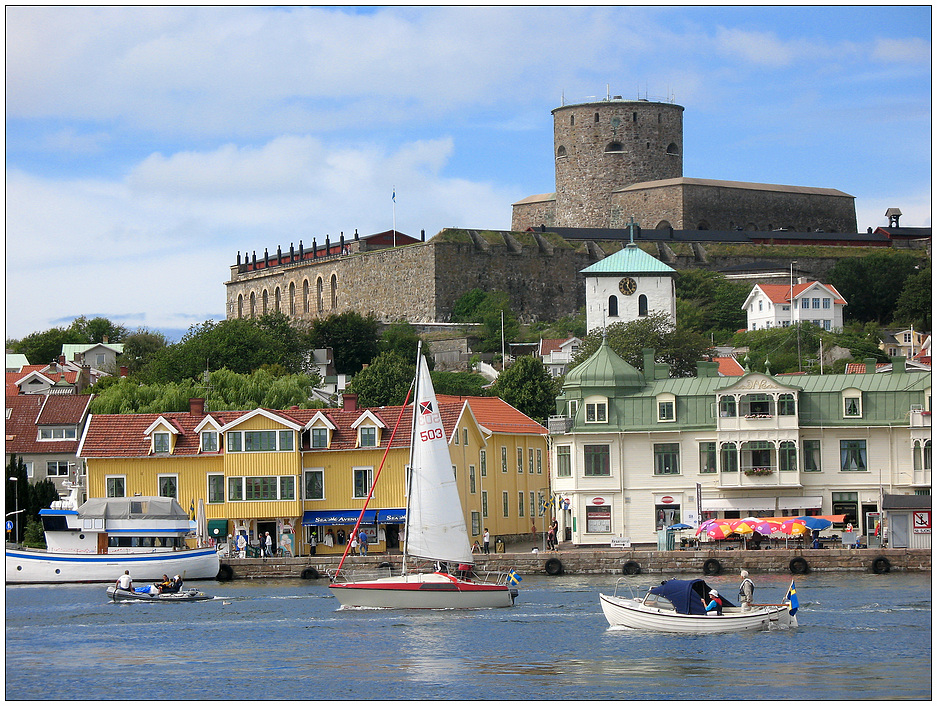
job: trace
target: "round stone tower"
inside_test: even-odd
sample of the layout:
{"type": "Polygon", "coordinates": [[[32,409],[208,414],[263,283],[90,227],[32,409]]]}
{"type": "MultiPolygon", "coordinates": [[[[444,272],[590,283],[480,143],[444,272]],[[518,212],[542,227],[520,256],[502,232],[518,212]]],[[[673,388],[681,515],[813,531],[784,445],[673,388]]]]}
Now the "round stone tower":
{"type": "Polygon", "coordinates": [[[683,107],[675,104],[640,100],[623,100],[620,95],[606,100],[562,106],[553,110],[554,130],[556,210],[555,225],[562,227],[623,227],[621,220],[627,221],[627,214],[612,215],[610,211],[610,196],[613,191],[637,183],[682,177],[683,129],[683,107]]]}

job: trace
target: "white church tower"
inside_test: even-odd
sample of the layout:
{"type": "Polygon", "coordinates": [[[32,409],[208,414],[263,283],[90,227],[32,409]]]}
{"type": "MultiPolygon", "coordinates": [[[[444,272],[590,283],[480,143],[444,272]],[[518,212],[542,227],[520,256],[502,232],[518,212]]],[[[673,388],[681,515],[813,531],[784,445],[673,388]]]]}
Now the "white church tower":
{"type": "Polygon", "coordinates": [[[617,323],[634,321],[654,312],[664,312],[676,327],[675,270],[640,249],[632,241],[619,251],[580,271],[585,276],[586,296],[586,323],[588,332],[617,323]]]}

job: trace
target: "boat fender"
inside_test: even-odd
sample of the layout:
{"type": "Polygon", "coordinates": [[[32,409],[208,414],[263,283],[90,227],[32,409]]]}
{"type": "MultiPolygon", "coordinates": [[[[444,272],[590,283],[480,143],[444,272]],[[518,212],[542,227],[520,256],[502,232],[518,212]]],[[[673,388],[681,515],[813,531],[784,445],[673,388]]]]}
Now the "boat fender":
{"type": "Polygon", "coordinates": [[[218,572],[216,576],[216,580],[221,581],[230,581],[233,577],[233,571],[231,566],[226,564],[220,564],[218,572]]]}
{"type": "Polygon", "coordinates": [[[545,570],[547,574],[552,576],[561,575],[563,572],[563,566],[560,560],[556,558],[551,558],[546,562],[545,566],[545,570]]]}
{"type": "Polygon", "coordinates": [[[378,566],[378,568],[392,568],[392,564],[389,562],[381,562],[378,566]]]}
{"type": "Polygon", "coordinates": [[[789,561],[789,569],[791,574],[807,574],[811,571],[809,565],[805,558],[801,557],[795,557],[789,561]]]}
{"type": "Polygon", "coordinates": [[[312,567],[308,567],[303,570],[301,574],[301,578],[305,580],[314,580],[320,578],[319,573],[316,568],[312,567]]]}
{"type": "Polygon", "coordinates": [[[719,575],[722,573],[723,569],[721,562],[714,558],[709,558],[703,564],[703,574],[711,576],[719,575]]]}
{"type": "Polygon", "coordinates": [[[636,575],[641,573],[641,568],[638,562],[630,560],[623,565],[622,570],[623,575],[636,575]]]}
{"type": "Polygon", "coordinates": [[[885,556],[879,556],[873,560],[871,567],[874,574],[889,573],[891,566],[890,562],[885,556]]]}

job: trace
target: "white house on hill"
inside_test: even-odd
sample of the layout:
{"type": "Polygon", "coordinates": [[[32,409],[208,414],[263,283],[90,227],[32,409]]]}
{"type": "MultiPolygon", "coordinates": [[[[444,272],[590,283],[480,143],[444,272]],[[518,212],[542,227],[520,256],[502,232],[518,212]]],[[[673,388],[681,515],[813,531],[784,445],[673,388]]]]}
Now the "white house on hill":
{"type": "Polygon", "coordinates": [[[792,287],[788,285],[758,284],[753,287],[742,307],[747,313],[748,330],[757,330],[790,326],[796,322],[810,322],[829,331],[840,331],[843,326],[843,310],[847,303],[833,286],[815,281],[809,282],[800,281],[792,287]]]}

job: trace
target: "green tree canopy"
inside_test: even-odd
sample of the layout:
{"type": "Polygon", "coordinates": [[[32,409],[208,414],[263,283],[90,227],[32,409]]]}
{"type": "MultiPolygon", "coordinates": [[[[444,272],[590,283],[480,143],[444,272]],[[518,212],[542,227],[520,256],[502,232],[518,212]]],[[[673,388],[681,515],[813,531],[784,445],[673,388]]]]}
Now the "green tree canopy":
{"type": "Polygon", "coordinates": [[[491,389],[493,395],[499,397],[533,419],[542,421],[555,411],[555,400],[558,390],[556,381],[552,379],[540,359],[533,356],[521,356],[515,360],[513,364],[501,373],[491,389]]]}
{"type": "Polygon", "coordinates": [[[633,321],[613,324],[605,330],[596,329],[587,336],[568,367],[569,371],[582,363],[598,349],[604,334],[612,350],[637,369],[643,370],[643,348],[654,348],[656,360],[670,365],[670,377],[692,377],[696,375],[696,362],[711,359],[712,353],[710,341],[701,334],[678,327],[674,328],[664,312],[651,312],[649,316],[633,321]]]}
{"type": "Polygon", "coordinates": [[[682,328],[704,334],[720,341],[726,341],[737,329],[744,329],[748,323],[742,306],[751,289],[751,285],[730,281],[719,273],[701,269],[679,270],[675,283],[677,299],[677,318],[682,328]]]}
{"type": "Polygon", "coordinates": [[[848,320],[862,322],[873,321],[883,324],[890,322],[899,296],[904,288],[907,279],[917,272],[922,262],[921,258],[906,252],[897,252],[891,249],[882,250],[862,257],[840,259],[829,271],[828,280],[846,300],[845,316],[848,320]]]}
{"type": "Polygon", "coordinates": [[[403,404],[415,374],[415,365],[396,352],[391,351],[379,354],[369,365],[354,376],[346,391],[358,395],[358,406],[363,407],[372,407],[403,404]]]}
{"type": "Polygon", "coordinates": [[[486,396],[487,392],[484,387],[489,383],[487,379],[477,373],[440,371],[432,373],[432,380],[436,393],[461,396],[486,396]]]}
{"type": "Polygon", "coordinates": [[[140,371],[143,367],[156,352],[168,346],[168,342],[164,334],[141,327],[132,333],[128,334],[123,341],[123,353],[117,357],[117,366],[126,366],[129,374],[134,374],[140,371]]]}
{"type": "MultiPolygon", "coordinates": [[[[414,327],[408,322],[401,320],[388,325],[381,335],[379,346],[380,352],[396,352],[406,360],[413,361],[415,366],[418,347],[421,342],[421,338],[414,327]]],[[[423,341],[422,353],[426,358],[429,369],[433,370],[435,362],[431,354],[429,344],[423,341]]]]}
{"type": "Polygon", "coordinates": [[[378,325],[374,315],[364,317],[352,310],[313,321],[309,333],[310,348],[332,348],[337,373],[355,375],[379,353],[378,337],[378,325]]]}
{"type": "Polygon", "coordinates": [[[928,332],[932,331],[932,268],[928,266],[916,271],[908,276],[895,304],[893,323],[903,326],[914,326],[915,330],[928,332]]]}

